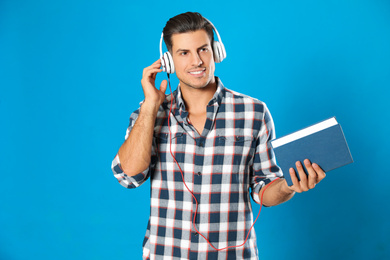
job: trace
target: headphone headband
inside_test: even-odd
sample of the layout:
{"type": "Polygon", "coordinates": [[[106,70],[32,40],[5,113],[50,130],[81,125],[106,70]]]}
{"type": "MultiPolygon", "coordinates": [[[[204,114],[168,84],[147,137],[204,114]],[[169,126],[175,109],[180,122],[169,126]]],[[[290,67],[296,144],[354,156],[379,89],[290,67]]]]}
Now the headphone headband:
{"type": "Polygon", "coordinates": [[[226,59],[226,51],[221,38],[219,33],[217,29],[211,21],[204,17],[203,17],[213,28],[217,36],[218,40],[218,41],[220,44],[222,48],[221,49],[223,58],[218,62],[221,62],[225,57],[226,59]]]}
{"type": "Polygon", "coordinates": [[[160,51],[160,58],[162,58],[163,54],[162,49],[163,35],[164,37],[163,33],[161,33],[160,44],[160,49],[159,47],[160,51]]]}

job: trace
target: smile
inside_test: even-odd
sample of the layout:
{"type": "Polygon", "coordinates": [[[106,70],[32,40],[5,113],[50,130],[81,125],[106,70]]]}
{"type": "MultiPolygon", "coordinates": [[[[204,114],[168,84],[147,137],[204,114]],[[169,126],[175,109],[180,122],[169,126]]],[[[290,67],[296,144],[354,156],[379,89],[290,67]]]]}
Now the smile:
{"type": "Polygon", "coordinates": [[[192,75],[199,75],[203,73],[206,69],[201,69],[203,70],[195,71],[190,71],[189,73],[192,75]]]}

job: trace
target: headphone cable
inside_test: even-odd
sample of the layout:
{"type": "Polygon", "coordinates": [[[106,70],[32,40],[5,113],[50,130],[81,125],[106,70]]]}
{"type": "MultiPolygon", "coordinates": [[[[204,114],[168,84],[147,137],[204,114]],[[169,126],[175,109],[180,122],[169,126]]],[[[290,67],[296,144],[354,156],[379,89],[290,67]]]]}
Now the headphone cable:
{"type": "Polygon", "coordinates": [[[245,240],[241,245],[229,246],[222,248],[219,249],[214,247],[210,241],[196,228],[195,221],[198,209],[198,202],[195,196],[191,190],[188,187],[185,181],[184,182],[184,177],[183,172],[180,166],[172,152],[172,140],[171,135],[172,135],[170,127],[170,117],[172,110],[173,102],[173,94],[171,89],[170,78],[168,73],[167,72],[168,78],[168,82],[171,95],[170,106],[170,108],[168,116],[168,122],[170,149],[170,153],[174,161],[178,167],[181,174],[182,180],[184,184],[184,185],[195,201],[196,205],[196,208],[192,223],[193,226],[197,233],[204,238],[207,242],[214,250],[219,251],[225,250],[231,248],[240,247],[244,245],[247,241],[250,233],[256,222],[260,214],[262,208],[263,196],[266,189],[274,182],[280,178],[275,179],[271,182],[265,186],[261,194],[260,199],[260,206],[259,211],[255,220],[252,224],[246,236],[245,240]]]}

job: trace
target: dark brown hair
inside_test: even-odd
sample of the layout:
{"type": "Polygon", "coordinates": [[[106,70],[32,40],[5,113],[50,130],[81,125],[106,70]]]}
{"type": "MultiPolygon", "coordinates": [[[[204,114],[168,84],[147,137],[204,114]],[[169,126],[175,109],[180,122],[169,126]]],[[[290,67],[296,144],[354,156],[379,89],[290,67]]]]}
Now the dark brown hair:
{"type": "Polygon", "coordinates": [[[213,28],[211,24],[199,13],[195,12],[187,12],[178,15],[169,19],[165,26],[163,30],[164,40],[168,50],[171,51],[172,49],[172,34],[191,32],[199,30],[205,30],[209,37],[212,48],[213,46],[214,37],[213,32],[213,28]]]}

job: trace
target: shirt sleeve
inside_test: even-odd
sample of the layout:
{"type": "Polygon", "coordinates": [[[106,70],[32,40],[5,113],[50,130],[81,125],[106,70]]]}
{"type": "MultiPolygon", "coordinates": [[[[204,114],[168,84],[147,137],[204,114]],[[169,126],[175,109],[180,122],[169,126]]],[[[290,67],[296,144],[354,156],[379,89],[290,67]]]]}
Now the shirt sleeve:
{"type": "MultiPolygon", "coordinates": [[[[153,138],[152,157],[151,163],[152,162],[146,170],[137,174],[133,176],[128,176],[123,170],[121,166],[120,160],[117,154],[112,162],[111,168],[113,172],[114,176],[119,182],[123,186],[126,188],[135,188],[139,186],[145,182],[149,177],[153,167],[153,159],[155,152],[155,141],[153,138]]],[[[140,109],[137,109],[130,117],[130,122],[126,132],[125,140],[127,139],[138,117],[140,109]]]]}
{"type": "Polygon", "coordinates": [[[253,170],[251,178],[252,199],[257,203],[260,204],[259,192],[261,188],[274,180],[278,178],[283,177],[283,174],[276,162],[275,155],[272,147],[270,141],[275,138],[275,133],[273,120],[271,115],[266,105],[264,103],[264,111],[260,129],[256,142],[256,147],[253,164],[253,170]]]}

